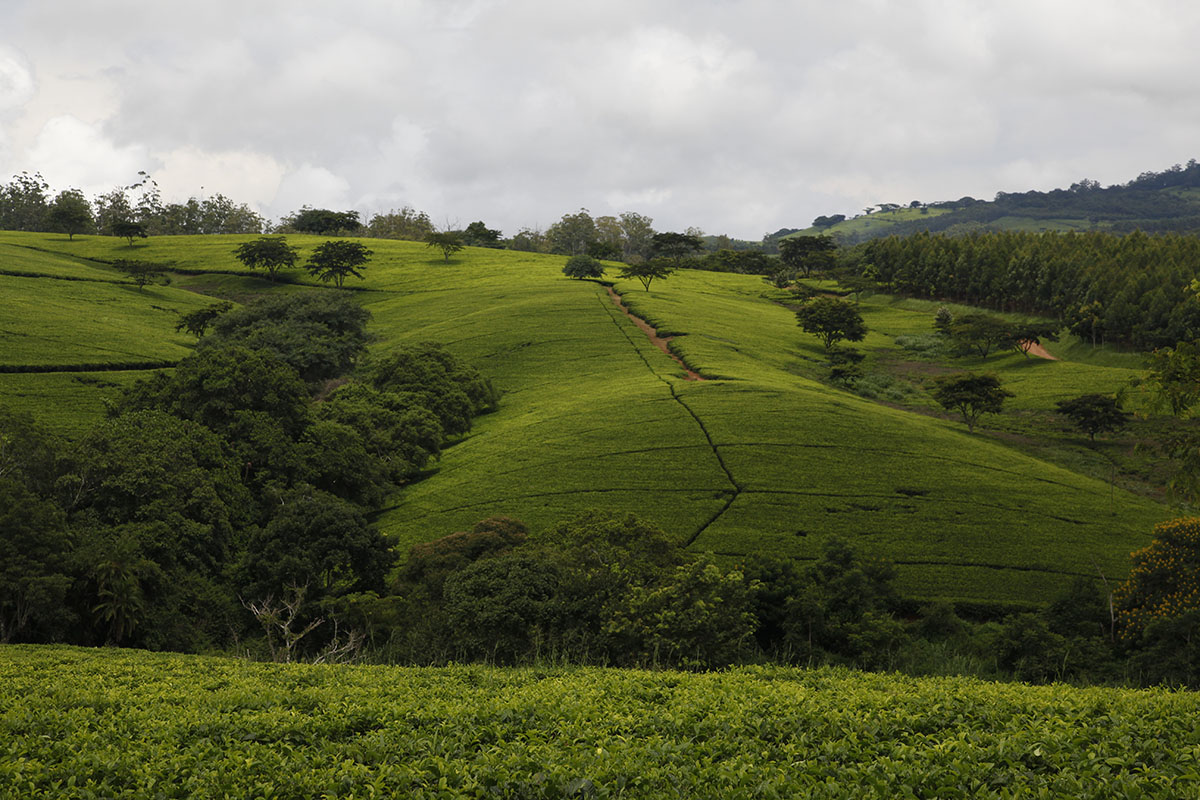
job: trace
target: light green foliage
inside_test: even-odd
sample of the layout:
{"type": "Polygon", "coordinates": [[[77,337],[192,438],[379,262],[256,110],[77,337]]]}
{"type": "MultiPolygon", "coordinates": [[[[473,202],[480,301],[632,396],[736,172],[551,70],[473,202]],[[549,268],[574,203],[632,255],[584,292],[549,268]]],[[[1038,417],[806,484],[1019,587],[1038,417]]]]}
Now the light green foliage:
{"type": "Polygon", "coordinates": [[[916,679],[829,669],[746,668],[707,674],[591,669],[410,668],[251,664],[244,661],[123,651],[14,646],[0,652],[0,704],[5,710],[0,793],[34,800],[97,797],[473,797],[634,797],[654,800],[683,797],[896,798],[899,786],[916,796],[946,798],[1070,797],[1083,799],[1192,797],[1200,792],[1194,726],[1200,700],[1191,693],[1003,685],[967,679],[916,679]]]}

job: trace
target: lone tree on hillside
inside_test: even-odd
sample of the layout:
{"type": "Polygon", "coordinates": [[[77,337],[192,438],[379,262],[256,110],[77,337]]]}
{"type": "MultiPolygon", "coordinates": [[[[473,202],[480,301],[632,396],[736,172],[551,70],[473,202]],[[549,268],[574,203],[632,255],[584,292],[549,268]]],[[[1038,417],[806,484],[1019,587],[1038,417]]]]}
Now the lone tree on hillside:
{"type": "Polygon", "coordinates": [[[780,260],[789,268],[800,271],[806,279],[815,271],[819,273],[828,271],[834,263],[837,244],[830,236],[796,236],[780,240],[779,245],[780,260]]]}
{"type": "Polygon", "coordinates": [[[796,311],[799,326],[806,332],[813,334],[822,340],[827,351],[840,341],[860,341],[865,337],[867,329],[861,315],[855,307],[844,301],[827,297],[815,297],[796,311]]]}
{"type": "Polygon", "coordinates": [[[360,243],[344,240],[327,241],[317,247],[309,258],[306,269],[325,283],[331,280],[340,288],[349,274],[361,279],[365,277],[355,269],[366,264],[373,252],[360,243]]]}
{"type": "Polygon", "coordinates": [[[675,270],[673,266],[666,259],[657,258],[638,264],[632,264],[622,267],[617,276],[621,279],[637,278],[648,292],[650,284],[656,279],[666,280],[675,270]]]}
{"type": "Polygon", "coordinates": [[[94,224],[94,220],[91,207],[81,191],[76,189],[69,189],[61,192],[56,196],[47,213],[47,221],[52,229],[67,233],[71,240],[76,233],[81,233],[91,230],[94,224]]]}
{"type": "Polygon", "coordinates": [[[465,244],[475,246],[496,248],[501,246],[500,241],[502,233],[499,229],[489,229],[483,221],[476,221],[469,224],[462,233],[462,237],[465,244]]]}
{"type": "Polygon", "coordinates": [[[113,236],[127,239],[131,248],[135,238],[148,238],[148,232],[144,224],[127,220],[117,220],[111,224],[110,231],[113,236]]]}
{"type": "Polygon", "coordinates": [[[298,249],[287,244],[284,237],[261,237],[256,240],[244,243],[234,250],[234,256],[250,269],[262,268],[267,270],[270,280],[275,281],[278,269],[294,267],[299,255],[298,249]]]}
{"type": "Polygon", "coordinates": [[[139,290],[143,290],[145,285],[153,282],[164,275],[165,271],[162,266],[150,262],[122,259],[113,262],[113,266],[130,278],[138,286],[139,290]]]}
{"type": "Polygon", "coordinates": [[[588,255],[575,255],[568,259],[562,271],[568,277],[577,279],[594,278],[602,277],[604,270],[604,266],[598,259],[588,255]]]}
{"type": "Polygon", "coordinates": [[[439,249],[442,251],[445,261],[448,262],[450,255],[462,250],[464,246],[461,236],[458,232],[454,231],[436,232],[427,233],[425,240],[428,247],[439,249]]]}
{"type": "Polygon", "coordinates": [[[1097,394],[1088,394],[1076,398],[1056,402],[1056,408],[1059,413],[1068,418],[1077,429],[1088,434],[1090,439],[1094,442],[1096,433],[1116,431],[1124,427],[1128,422],[1130,414],[1121,410],[1117,397],[1097,394]]]}
{"type": "Polygon", "coordinates": [[[976,375],[969,372],[937,378],[933,394],[938,403],[948,410],[960,412],[970,432],[978,419],[983,413],[999,413],[1006,398],[1014,395],[1002,388],[998,379],[993,375],[976,375]]]}

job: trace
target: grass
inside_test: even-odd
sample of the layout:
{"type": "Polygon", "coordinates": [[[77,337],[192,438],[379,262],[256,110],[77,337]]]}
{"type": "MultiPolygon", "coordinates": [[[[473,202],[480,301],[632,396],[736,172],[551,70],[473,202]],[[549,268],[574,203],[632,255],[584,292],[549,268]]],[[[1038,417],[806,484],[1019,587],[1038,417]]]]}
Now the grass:
{"type": "Polygon", "coordinates": [[[901,786],[909,797],[973,797],[1175,798],[1197,796],[1195,720],[1200,701],[1190,693],[992,684],[965,678],[909,678],[832,669],[744,668],[708,674],[586,668],[412,668],[250,663],[237,660],[107,649],[0,646],[0,795],[25,798],[342,797],[500,797],[893,798],[901,786]]]}
{"type": "MultiPolygon", "coordinates": [[[[1164,507],[1095,478],[1095,470],[1073,471],[1071,460],[1028,453],[1003,430],[969,434],[962,424],[942,417],[924,392],[922,370],[950,368],[940,361],[915,358],[896,344],[897,336],[927,334],[937,304],[875,296],[861,301],[871,332],[861,346],[872,353],[866,366],[885,375],[900,369],[912,410],[892,408],[825,384],[825,354],[817,339],[800,331],[782,293],[756,277],[683,270],[645,292],[636,281],[616,284],[629,306],[663,331],[681,334],[670,347],[710,380],[693,383],[614,306],[598,283],[563,278],[561,257],[469,248],[448,262],[419,243],[364,240],[376,255],[351,291],[372,312],[377,351],[419,339],[440,341],[491,378],[503,393],[500,410],[479,419],[471,433],[444,453],[433,475],[400,491],[376,520],[400,548],[460,530],[491,514],[508,513],[539,529],[589,507],[638,513],[690,547],[738,559],[765,551],[810,560],[835,534],[901,565],[900,583],[911,596],[982,602],[1021,603],[1048,599],[1075,574],[1123,576],[1130,552],[1149,540],[1152,524],[1168,515],[1164,507]]],[[[173,262],[195,273],[176,277],[170,292],[182,283],[238,299],[256,291],[312,291],[314,283],[301,273],[277,287],[244,272],[230,254],[242,237],[162,237],[137,244],[138,257],[173,262]]],[[[1020,389],[1015,412],[1043,413],[1061,393],[1080,385],[1103,386],[1123,373],[1115,366],[1027,361],[1017,354],[985,362],[1020,389]]],[[[94,237],[68,244],[62,237],[3,233],[0,243],[108,261],[132,249],[122,240],[94,237]]],[[[289,237],[289,242],[308,249],[323,240],[318,237],[289,237]]],[[[156,347],[183,346],[159,329],[156,347]]]]}

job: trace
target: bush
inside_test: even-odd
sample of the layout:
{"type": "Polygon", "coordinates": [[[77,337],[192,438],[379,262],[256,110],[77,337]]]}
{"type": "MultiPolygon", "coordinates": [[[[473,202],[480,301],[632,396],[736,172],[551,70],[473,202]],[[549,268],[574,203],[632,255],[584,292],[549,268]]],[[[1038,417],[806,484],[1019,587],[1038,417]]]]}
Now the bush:
{"type": "Polygon", "coordinates": [[[594,279],[602,277],[604,272],[604,266],[598,259],[590,255],[574,255],[568,259],[562,271],[564,275],[576,279],[594,279]]]}

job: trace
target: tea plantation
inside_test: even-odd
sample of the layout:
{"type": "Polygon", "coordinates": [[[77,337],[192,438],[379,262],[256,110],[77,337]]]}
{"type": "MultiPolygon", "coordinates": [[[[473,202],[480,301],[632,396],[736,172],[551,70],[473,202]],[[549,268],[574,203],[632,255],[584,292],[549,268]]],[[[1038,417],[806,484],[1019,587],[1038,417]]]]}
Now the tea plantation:
{"type": "MultiPolygon", "coordinates": [[[[474,430],[444,453],[433,474],[399,491],[377,521],[401,551],[499,512],[541,528],[587,507],[635,512],[691,547],[735,560],[763,551],[811,560],[833,535],[848,538],[862,551],[898,564],[901,588],[912,597],[1014,603],[1045,601],[1076,575],[1123,577],[1131,551],[1145,544],[1167,508],[1077,471],[1027,454],[997,438],[970,433],[960,422],[866,399],[815,381],[824,355],[818,340],[800,331],[782,293],[755,276],[683,271],[645,291],[635,280],[615,285],[631,308],[666,334],[679,334],[670,346],[708,380],[688,382],[681,367],[654,347],[596,283],[564,278],[561,257],[469,248],[448,261],[420,243],[363,239],[375,253],[362,281],[346,286],[372,313],[376,351],[405,342],[435,340],[488,376],[503,393],[499,410],[477,420],[474,430]]],[[[0,402],[35,415],[62,434],[76,435],[103,414],[104,401],[135,378],[184,358],[193,339],[174,330],[179,315],[224,297],[236,301],[264,291],[328,291],[298,272],[276,285],[246,270],[232,255],[236,245],[253,237],[157,237],[132,246],[115,238],[2,233],[0,248],[0,402]],[[112,263],[124,258],[166,265],[171,283],[137,288],[112,263]]],[[[1114,391],[1134,370],[1121,366],[1027,359],[1015,354],[987,361],[1010,386],[1017,411],[1047,411],[1057,400],[1087,391],[1114,391]]],[[[895,337],[928,333],[934,308],[876,296],[861,301],[870,332],[862,347],[896,353],[895,337]]],[[[291,235],[304,256],[323,239],[291,235]]]]}
{"type": "Polygon", "coordinates": [[[990,684],[970,679],[916,679],[828,669],[746,668],[707,674],[589,669],[412,668],[260,664],[231,659],[55,647],[0,647],[0,796],[30,798],[369,798],[555,798],[559,797],[714,798],[1180,798],[1200,795],[1200,750],[1193,727],[1200,700],[1190,693],[990,684]]]}

